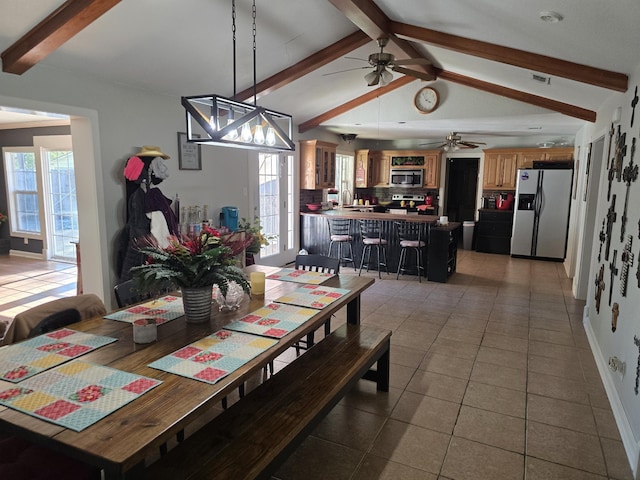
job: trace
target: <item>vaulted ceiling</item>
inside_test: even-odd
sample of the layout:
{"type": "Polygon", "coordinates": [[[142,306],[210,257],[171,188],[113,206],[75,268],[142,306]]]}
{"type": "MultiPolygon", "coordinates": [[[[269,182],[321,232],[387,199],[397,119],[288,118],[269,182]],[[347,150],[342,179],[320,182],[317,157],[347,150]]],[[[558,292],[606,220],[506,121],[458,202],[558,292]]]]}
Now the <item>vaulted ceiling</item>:
{"type": "MultiPolygon", "coordinates": [[[[301,134],[318,127],[338,133],[357,133],[360,138],[419,141],[437,138],[453,130],[478,135],[513,135],[572,136],[584,122],[595,121],[595,111],[610,94],[628,90],[627,74],[640,64],[639,1],[621,0],[614,2],[556,0],[552,5],[544,0],[453,0],[446,2],[428,0],[256,0],[256,98],[261,105],[292,114],[301,134]],[[390,38],[385,50],[399,59],[424,58],[429,64],[406,66],[419,72],[421,79],[396,73],[388,86],[368,86],[362,77],[372,69],[365,60],[379,50],[375,38],[390,38]],[[412,105],[416,91],[427,83],[440,92],[440,108],[427,115],[418,113],[412,105]],[[549,10],[562,14],[563,22],[541,22],[540,12],[549,10]]],[[[36,69],[56,68],[177,97],[205,93],[234,94],[231,0],[138,0],[129,3],[112,0],[41,0],[37,2],[1,2],[0,7],[0,43],[4,72],[28,76],[36,69]]],[[[236,0],[236,91],[238,99],[253,102],[252,0],[236,0]]]]}

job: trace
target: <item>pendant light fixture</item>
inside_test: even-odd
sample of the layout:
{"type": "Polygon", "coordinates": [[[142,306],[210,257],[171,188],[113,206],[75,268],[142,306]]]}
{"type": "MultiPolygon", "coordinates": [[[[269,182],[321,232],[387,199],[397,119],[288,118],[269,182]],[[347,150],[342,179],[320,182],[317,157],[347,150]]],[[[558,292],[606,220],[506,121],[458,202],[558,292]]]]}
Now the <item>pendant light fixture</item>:
{"type": "Polygon", "coordinates": [[[293,129],[292,116],[257,106],[256,79],[256,1],[253,0],[252,10],[253,60],[253,85],[254,95],[253,104],[242,102],[235,100],[236,92],[236,1],[232,0],[232,9],[234,98],[227,98],[216,94],[182,97],[182,104],[186,111],[186,122],[187,140],[192,143],[269,151],[295,151],[295,144],[291,138],[293,129]]]}

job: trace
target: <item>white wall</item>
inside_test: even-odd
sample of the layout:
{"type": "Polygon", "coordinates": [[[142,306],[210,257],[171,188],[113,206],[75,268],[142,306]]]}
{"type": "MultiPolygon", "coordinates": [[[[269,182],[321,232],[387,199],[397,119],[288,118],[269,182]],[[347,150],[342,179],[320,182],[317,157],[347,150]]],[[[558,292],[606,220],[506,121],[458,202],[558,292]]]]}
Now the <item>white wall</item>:
{"type": "Polygon", "coordinates": [[[82,202],[79,207],[80,218],[89,218],[95,239],[86,236],[86,229],[81,230],[81,241],[83,256],[83,277],[86,291],[97,293],[109,304],[112,297],[111,289],[116,282],[113,253],[117,234],[124,224],[125,212],[125,184],[122,172],[127,159],[138,151],[142,145],[157,145],[172,158],[168,162],[171,176],[158,186],[170,198],[179,193],[182,205],[209,204],[211,215],[217,217],[220,207],[227,205],[239,206],[241,216],[249,216],[248,177],[248,156],[245,150],[202,146],[202,171],[179,171],[178,164],[177,131],[185,131],[184,111],[180,104],[180,99],[104,82],[97,78],[75,74],[71,75],[61,70],[38,65],[21,76],[0,73],[0,99],[2,105],[56,112],[73,115],[78,129],[72,128],[72,134],[86,135],[92,132],[93,138],[74,138],[74,149],[80,147],[80,156],[76,150],[76,160],[79,164],[79,178],[83,192],[95,192],[95,197],[82,202]],[[90,162],[95,168],[90,168],[82,162],[90,162]]]}
{"type": "MultiPolygon", "coordinates": [[[[626,235],[633,235],[634,266],[630,269],[626,297],[622,296],[620,290],[620,273],[614,277],[611,303],[619,303],[619,314],[616,332],[611,331],[612,308],[609,304],[609,290],[611,282],[609,264],[613,258],[613,252],[617,250],[617,267],[622,271],[621,256],[624,244],[620,239],[621,225],[626,189],[626,184],[614,180],[611,193],[617,196],[615,210],[618,218],[613,226],[609,261],[604,258],[604,245],[601,262],[597,260],[599,245],[598,234],[610,204],[606,199],[608,186],[606,166],[604,161],[601,166],[597,210],[594,230],[588,234],[593,235],[593,247],[589,275],[590,281],[585,312],[585,327],[619,427],[631,465],[637,470],[637,463],[640,451],[640,396],[634,392],[639,353],[638,347],[634,345],[634,336],[640,336],[640,287],[636,278],[640,256],[639,220],[640,216],[640,181],[631,184],[629,199],[626,235]],[[599,314],[596,310],[595,291],[595,277],[601,265],[605,266],[605,289],[602,293],[599,314]],[[613,372],[608,367],[608,359],[615,355],[626,364],[625,375],[613,372]]],[[[627,153],[622,167],[628,166],[631,153],[632,137],[636,138],[640,124],[640,110],[636,108],[636,117],[632,130],[630,126],[631,110],[630,105],[635,87],[640,83],[640,66],[630,76],[628,93],[613,95],[599,111],[597,123],[585,129],[582,150],[591,142],[608,132],[614,110],[617,106],[622,106],[621,131],[627,133],[627,153]]],[[[605,145],[605,158],[608,150],[608,136],[605,145]]],[[[637,153],[633,161],[637,165],[639,160],[637,153]]]]}

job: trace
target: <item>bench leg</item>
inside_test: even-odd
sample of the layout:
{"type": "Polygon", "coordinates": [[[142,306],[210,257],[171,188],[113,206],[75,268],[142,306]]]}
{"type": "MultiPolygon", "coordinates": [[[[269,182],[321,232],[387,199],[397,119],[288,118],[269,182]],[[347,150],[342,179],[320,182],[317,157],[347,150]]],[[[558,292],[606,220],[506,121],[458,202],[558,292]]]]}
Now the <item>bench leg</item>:
{"type": "Polygon", "coordinates": [[[377,363],[377,377],[376,381],[377,385],[377,390],[380,391],[389,392],[390,362],[390,349],[388,344],[386,352],[380,357],[377,363]]]}
{"type": "Polygon", "coordinates": [[[351,324],[356,325],[360,324],[361,297],[357,295],[357,297],[350,301],[347,305],[347,323],[351,324]]]}

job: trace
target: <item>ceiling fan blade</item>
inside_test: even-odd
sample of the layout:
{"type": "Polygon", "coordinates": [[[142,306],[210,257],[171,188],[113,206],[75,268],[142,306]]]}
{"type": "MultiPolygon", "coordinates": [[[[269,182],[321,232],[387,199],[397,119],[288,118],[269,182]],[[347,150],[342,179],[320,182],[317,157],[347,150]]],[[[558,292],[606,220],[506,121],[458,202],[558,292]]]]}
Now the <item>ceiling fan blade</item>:
{"type": "Polygon", "coordinates": [[[356,60],[366,62],[368,63],[369,62],[368,59],[364,59],[355,57],[346,56],[342,58],[353,60],[356,60]]]}
{"type": "Polygon", "coordinates": [[[431,62],[429,60],[422,58],[412,58],[408,59],[397,59],[393,61],[394,66],[395,65],[431,65],[431,62]]]}
{"type": "Polygon", "coordinates": [[[327,76],[342,73],[356,70],[372,68],[368,66],[364,66],[362,67],[357,67],[343,70],[332,72],[326,73],[321,76],[327,76]]]}
{"type": "Polygon", "coordinates": [[[447,143],[442,143],[438,141],[437,142],[433,142],[418,144],[421,146],[428,146],[432,145],[439,144],[436,148],[440,148],[444,147],[447,143]]]}
{"type": "Polygon", "coordinates": [[[477,145],[479,144],[485,144],[481,142],[476,142],[477,144],[463,141],[458,141],[458,144],[470,148],[476,148],[480,145],[477,145]]]}
{"type": "Polygon", "coordinates": [[[434,80],[434,77],[430,74],[400,67],[394,66],[391,69],[396,72],[407,75],[412,76],[424,80],[429,81],[434,80]]]}

